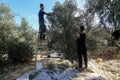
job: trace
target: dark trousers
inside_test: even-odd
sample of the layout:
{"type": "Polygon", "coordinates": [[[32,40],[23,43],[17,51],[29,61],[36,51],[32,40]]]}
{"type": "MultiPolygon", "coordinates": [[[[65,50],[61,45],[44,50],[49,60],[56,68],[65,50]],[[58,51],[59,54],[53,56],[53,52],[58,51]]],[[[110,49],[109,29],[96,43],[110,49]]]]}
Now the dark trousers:
{"type": "Polygon", "coordinates": [[[82,62],[84,58],[84,63],[86,68],[88,65],[88,60],[87,53],[87,49],[83,48],[84,49],[78,49],[77,53],[78,52],[79,67],[80,68],[82,68],[82,62]]]}
{"type": "Polygon", "coordinates": [[[39,29],[39,39],[44,39],[45,38],[45,34],[44,34],[46,31],[46,27],[44,23],[45,22],[40,22],[39,26],[40,24],[39,29]]]}

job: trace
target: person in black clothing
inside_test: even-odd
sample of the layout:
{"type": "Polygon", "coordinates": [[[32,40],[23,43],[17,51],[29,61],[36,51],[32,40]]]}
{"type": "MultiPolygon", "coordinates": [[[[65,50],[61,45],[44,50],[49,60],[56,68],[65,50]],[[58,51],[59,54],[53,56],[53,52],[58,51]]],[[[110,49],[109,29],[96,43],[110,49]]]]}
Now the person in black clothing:
{"type": "Polygon", "coordinates": [[[120,30],[116,30],[112,33],[112,37],[116,40],[119,40],[120,36],[120,30]]]}
{"type": "Polygon", "coordinates": [[[78,33],[76,37],[77,37],[77,50],[79,63],[79,68],[82,69],[82,60],[83,62],[82,56],[84,58],[85,68],[87,68],[88,64],[87,65],[88,61],[87,55],[86,42],[86,35],[84,31],[84,26],[81,26],[80,29],[80,33],[78,33]]]}

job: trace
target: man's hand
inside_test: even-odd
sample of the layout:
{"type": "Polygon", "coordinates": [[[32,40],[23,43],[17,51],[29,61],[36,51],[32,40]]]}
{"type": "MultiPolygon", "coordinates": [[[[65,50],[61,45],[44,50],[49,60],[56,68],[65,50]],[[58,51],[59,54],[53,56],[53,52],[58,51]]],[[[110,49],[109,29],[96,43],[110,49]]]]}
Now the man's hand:
{"type": "Polygon", "coordinates": [[[55,14],[52,12],[50,13],[46,13],[47,16],[53,16],[55,14]]]}
{"type": "Polygon", "coordinates": [[[76,39],[80,38],[80,34],[78,33],[76,33],[75,37],[76,39]]]}
{"type": "Polygon", "coordinates": [[[76,35],[76,38],[80,38],[80,34],[78,32],[76,35]]]}

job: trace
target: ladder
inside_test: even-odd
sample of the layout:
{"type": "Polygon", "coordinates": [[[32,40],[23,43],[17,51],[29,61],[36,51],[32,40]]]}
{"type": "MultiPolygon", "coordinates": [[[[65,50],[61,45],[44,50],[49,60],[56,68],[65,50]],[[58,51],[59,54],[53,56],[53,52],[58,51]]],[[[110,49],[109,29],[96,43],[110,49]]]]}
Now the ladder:
{"type": "Polygon", "coordinates": [[[35,57],[35,69],[36,67],[36,62],[41,62],[43,66],[47,64],[48,60],[47,56],[48,57],[49,50],[47,46],[47,39],[45,40],[40,40],[39,37],[39,31],[38,33],[36,43],[36,50],[35,54],[36,52],[35,57]],[[39,55],[39,56],[38,57],[38,55],[39,55]]]}

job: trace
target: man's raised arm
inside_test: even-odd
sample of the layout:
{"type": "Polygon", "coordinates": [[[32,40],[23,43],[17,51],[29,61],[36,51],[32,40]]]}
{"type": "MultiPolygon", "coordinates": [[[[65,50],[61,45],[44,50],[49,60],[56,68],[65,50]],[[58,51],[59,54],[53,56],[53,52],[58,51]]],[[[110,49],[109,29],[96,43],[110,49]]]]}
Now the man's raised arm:
{"type": "Polygon", "coordinates": [[[47,16],[51,16],[55,13],[50,12],[52,13],[46,13],[47,16]]]}

